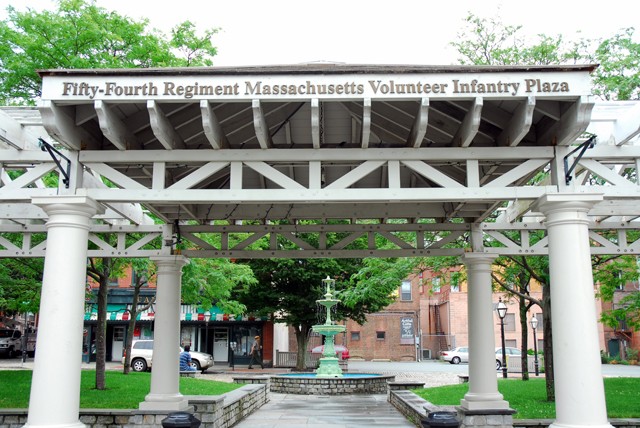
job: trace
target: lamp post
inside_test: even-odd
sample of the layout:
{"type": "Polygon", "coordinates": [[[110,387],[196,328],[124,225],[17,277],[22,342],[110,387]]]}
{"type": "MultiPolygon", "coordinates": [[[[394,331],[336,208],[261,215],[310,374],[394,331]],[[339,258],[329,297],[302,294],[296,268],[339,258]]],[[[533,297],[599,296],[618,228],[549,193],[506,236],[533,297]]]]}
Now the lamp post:
{"type": "Polygon", "coordinates": [[[531,319],[530,322],[533,331],[534,351],[534,361],[535,375],[539,377],[539,362],[538,357],[537,342],[536,331],[538,323],[537,317],[534,314],[531,319]]]}
{"type": "Polygon", "coordinates": [[[204,313],[205,323],[206,323],[205,330],[205,353],[208,353],[208,324],[211,318],[211,314],[208,310],[204,313]]]}
{"type": "Polygon", "coordinates": [[[504,319],[506,315],[507,311],[507,306],[500,298],[497,308],[498,315],[500,319],[501,333],[502,357],[502,362],[501,367],[502,365],[503,378],[507,378],[506,353],[505,345],[504,324],[504,319]]]}

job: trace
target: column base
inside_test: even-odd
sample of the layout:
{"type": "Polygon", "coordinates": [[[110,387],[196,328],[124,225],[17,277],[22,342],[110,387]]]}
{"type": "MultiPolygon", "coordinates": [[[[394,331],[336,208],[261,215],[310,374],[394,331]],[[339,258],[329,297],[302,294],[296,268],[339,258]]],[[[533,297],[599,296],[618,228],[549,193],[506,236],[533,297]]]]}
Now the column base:
{"type": "Polygon", "coordinates": [[[509,408],[507,409],[481,410],[469,410],[459,407],[457,409],[460,422],[459,428],[471,428],[492,426],[490,428],[513,428],[513,415],[517,411],[509,408]]]}
{"type": "Polygon", "coordinates": [[[504,410],[509,410],[510,408],[508,402],[504,400],[502,394],[498,393],[489,393],[477,394],[467,393],[461,401],[460,407],[466,411],[504,410]]]}
{"type": "Polygon", "coordinates": [[[601,424],[571,424],[554,422],[548,427],[551,428],[580,428],[584,427],[595,428],[613,428],[612,424],[607,423],[601,424]]]}
{"type": "Polygon", "coordinates": [[[181,394],[174,395],[158,394],[150,394],[146,396],[144,401],[139,404],[139,409],[146,411],[184,411],[189,407],[188,400],[184,398],[181,394]]]}
{"type": "Polygon", "coordinates": [[[22,428],[41,428],[39,427],[46,428],[86,428],[87,426],[78,420],[77,422],[64,424],[55,423],[39,424],[32,424],[28,422],[22,428]]]}

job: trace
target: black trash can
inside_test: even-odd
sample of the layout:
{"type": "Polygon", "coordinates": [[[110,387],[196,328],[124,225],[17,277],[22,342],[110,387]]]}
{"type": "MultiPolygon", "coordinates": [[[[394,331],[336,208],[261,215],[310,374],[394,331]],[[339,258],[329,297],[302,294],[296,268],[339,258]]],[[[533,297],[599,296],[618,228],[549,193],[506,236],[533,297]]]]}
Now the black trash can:
{"type": "Polygon", "coordinates": [[[163,428],[196,428],[200,427],[201,423],[195,416],[187,412],[176,412],[174,413],[170,413],[161,423],[163,428]]]}
{"type": "Polygon", "coordinates": [[[455,428],[459,427],[460,422],[458,420],[455,412],[449,412],[441,411],[439,412],[431,412],[427,414],[427,418],[421,421],[423,428],[434,428],[438,427],[443,428],[455,428]]]}

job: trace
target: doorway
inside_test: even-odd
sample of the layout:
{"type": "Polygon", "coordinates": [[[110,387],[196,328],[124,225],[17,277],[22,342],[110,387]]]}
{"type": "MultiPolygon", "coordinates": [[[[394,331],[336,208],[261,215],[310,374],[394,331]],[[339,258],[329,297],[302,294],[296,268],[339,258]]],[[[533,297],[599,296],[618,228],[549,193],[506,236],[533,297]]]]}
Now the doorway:
{"type": "Polygon", "coordinates": [[[228,346],[229,330],[226,328],[216,328],[214,331],[214,337],[213,352],[214,362],[228,362],[228,346]]]}

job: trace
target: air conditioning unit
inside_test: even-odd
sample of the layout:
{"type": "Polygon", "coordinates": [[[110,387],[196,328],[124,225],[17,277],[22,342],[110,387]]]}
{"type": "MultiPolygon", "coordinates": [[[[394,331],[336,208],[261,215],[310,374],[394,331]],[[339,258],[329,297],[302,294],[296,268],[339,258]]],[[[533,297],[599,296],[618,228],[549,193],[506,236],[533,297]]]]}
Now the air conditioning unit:
{"type": "Polygon", "coordinates": [[[431,359],[431,350],[429,349],[423,349],[422,352],[422,359],[431,359]]]}

